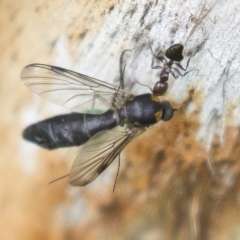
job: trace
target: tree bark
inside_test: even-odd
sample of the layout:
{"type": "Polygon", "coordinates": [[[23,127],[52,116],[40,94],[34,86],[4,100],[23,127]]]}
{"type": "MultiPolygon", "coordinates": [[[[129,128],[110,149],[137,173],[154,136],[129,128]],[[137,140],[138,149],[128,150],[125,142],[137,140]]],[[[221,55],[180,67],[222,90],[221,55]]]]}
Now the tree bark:
{"type": "Polygon", "coordinates": [[[4,1],[0,2],[1,16],[0,25],[2,30],[0,68],[2,78],[0,82],[2,111],[0,122],[2,152],[0,178],[1,239],[57,239],[170,239],[239,239],[239,169],[239,131],[240,117],[238,104],[240,87],[239,77],[240,21],[240,9],[238,1],[204,0],[185,1],[181,0],[129,1],[44,1],[40,3],[28,0],[21,3],[14,1],[4,1]],[[87,187],[74,189],[69,186],[66,179],[48,186],[47,183],[69,171],[76,154],[63,150],[48,152],[23,141],[20,136],[23,128],[29,124],[66,111],[36,97],[20,83],[20,71],[25,65],[36,62],[54,65],[70,69],[119,86],[119,67],[120,55],[126,49],[132,50],[124,55],[124,76],[125,90],[137,94],[148,93],[158,79],[161,70],[151,69],[153,55],[165,50],[176,42],[184,45],[184,58],[180,64],[185,67],[189,58],[188,74],[175,78],[170,74],[168,92],[159,100],[168,100],[177,109],[172,120],[155,125],[129,145],[121,156],[121,166],[115,193],[111,194],[117,169],[117,162],[87,187]],[[139,82],[149,86],[144,88],[139,82]]]}

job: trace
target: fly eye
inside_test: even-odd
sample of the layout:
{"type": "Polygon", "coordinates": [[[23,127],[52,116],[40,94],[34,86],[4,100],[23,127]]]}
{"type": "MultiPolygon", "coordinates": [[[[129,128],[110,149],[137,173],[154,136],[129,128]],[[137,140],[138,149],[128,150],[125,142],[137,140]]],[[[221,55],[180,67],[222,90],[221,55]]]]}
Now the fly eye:
{"type": "Polygon", "coordinates": [[[164,106],[163,107],[162,120],[165,121],[166,121],[170,120],[173,116],[175,109],[173,109],[171,105],[168,101],[164,101],[160,103],[164,106]]]}

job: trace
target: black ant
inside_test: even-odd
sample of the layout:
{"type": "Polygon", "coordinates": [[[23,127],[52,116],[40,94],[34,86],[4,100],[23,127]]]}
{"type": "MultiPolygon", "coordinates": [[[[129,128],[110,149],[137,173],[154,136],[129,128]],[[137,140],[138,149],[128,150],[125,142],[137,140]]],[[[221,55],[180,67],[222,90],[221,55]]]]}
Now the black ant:
{"type": "Polygon", "coordinates": [[[183,59],[183,55],[182,55],[184,47],[182,44],[178,43],[171,46],[167,49],[165,53],[165,58],[164,56],[160,56],[161,52],[161,50],[156,56],[153,52],[151,46],[150,48],[154,56],[155,57],[159,60],[163,62],[164,62],[164,64],[161,68],[161,66],[153,66],[154,62],[152,59],[152,62],[151,67],[154,69],[158,69],[162,68],[162,71],[161,71],[159,76],[160,80],[155,84],[152,91],[154,95],[159,96],[164,95],[166,92],[168,88],[168,83],[167,83],[169,76],[170,72],[172,74],[174,78],[178,78],[177,77],[173,71],[174,70],[178,75],[183,76],[187,74],[189,72],[185,72],[183,75],[178,69],[171,66],[174,64],[181,69],[185,71],[187,70],[189,64],[190,58],[189,58],[187,63],[186,68],[183,68],[179,62],[183,59]],[[166,58],[170,59],[169,60],[168,62],[166,58]]]}

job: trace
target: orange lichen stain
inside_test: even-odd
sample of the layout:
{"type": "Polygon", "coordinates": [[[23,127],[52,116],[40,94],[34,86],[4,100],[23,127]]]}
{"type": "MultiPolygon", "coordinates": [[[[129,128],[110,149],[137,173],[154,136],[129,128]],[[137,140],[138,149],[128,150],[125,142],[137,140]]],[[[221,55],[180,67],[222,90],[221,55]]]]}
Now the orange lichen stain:
{"type": "MultiPolygon", "coordinates": [[[[156,233],[159,239],[196,239],[230,239],[234,236],[239,239],[240,219],[239,195],[240,189],[239,128],[229,127],[234,118],[230,111],[222,142],[219,136],[214,137],[208,152],[197,140],[196,135],[200,125],[199,120],[200,109],[196,109],[189,117],[186,112],[191,101],[201,107],[202,95],[189,88],[189,97],[180,107],[177,103],[173,104],[177,109],[171,121],[158,123],[128,145],[121,158],[121,166],[115,192],[113,193],[114,176],[110,184],[101,184],[98,178],[87,187],[72,189],[66,178],[48,186],[49,181],[68,173],[77,154],[62,154],[61,150],[52,151],[38,150],[34,156],[37,168],[33,174],[27,174],[23,171],[24,157],[19,149],[23,127],[20,123],[20,109],[29,102],[30,98],[23,89],[16,87],[22,67],[32,61],[47,61],[48,52],[53,48],[51,44],[63,33],[73,45],[70,52],[75,57],[79,57],[79,52],[74,52],[74,43],[78,44],[89,36],[93,37],[107,15],[115,4],[115,1],[88,2],[84,1],[62,1],[51,3],[51,1],[42,1],[38,4],[33,1],[8,1],[7,5],[3,3],[1,25],[4,30],[0,43],[3,50],[1,57],[1,84],[3,104],[2,115],[0,121],[1,145],[0,192],[0,239],[32,239],[36,240],[89,239],[142,239],[147,232],[156,233]],[[210,155],[216,175],[211,175],[206,163],[210,155]],[[88,12],[95,10],[96,18],[88,12]],[[86,20],[85,26],[78,24],[86,20]],[[29,46],[36,49],[30,52],[29,46]]],[[[104,173],[108,174],[108,168],[104,173]]]]}
{"type": "Polygon", "coordinates": [[[86,47],[86,45],[82,42],[87,39],[86,43],[89,48],[89,43],[99,32],[99,30],[102,26],[107,16],[113,11],[116,6],[120,7],[116,1],[110,0],[111,1],[91,2],[79,1],[78,3],[72,6],[71,16],[68,17],[64,23],[65,26],[64,31],[67,36],[68,36],[67,46],[68,51],[72,58],[78,60],[82,53],[83,49],[79,44],[81,41],[81,45],[86,47]]]}

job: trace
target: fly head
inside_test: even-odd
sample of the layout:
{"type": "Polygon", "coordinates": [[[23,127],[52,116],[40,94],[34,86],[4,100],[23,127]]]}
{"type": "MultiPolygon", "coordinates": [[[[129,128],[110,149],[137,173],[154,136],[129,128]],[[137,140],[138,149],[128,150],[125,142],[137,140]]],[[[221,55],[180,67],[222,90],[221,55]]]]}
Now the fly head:
{"type": "Polygon", "coordinates": [[[173,116],[175,110],[176,112],[176,109],[173,109],[171,105],[168,101],[165,101],[161,102],[163,108],[162,117],[161,119],[164,121],[169,121],[173,116]]]}

